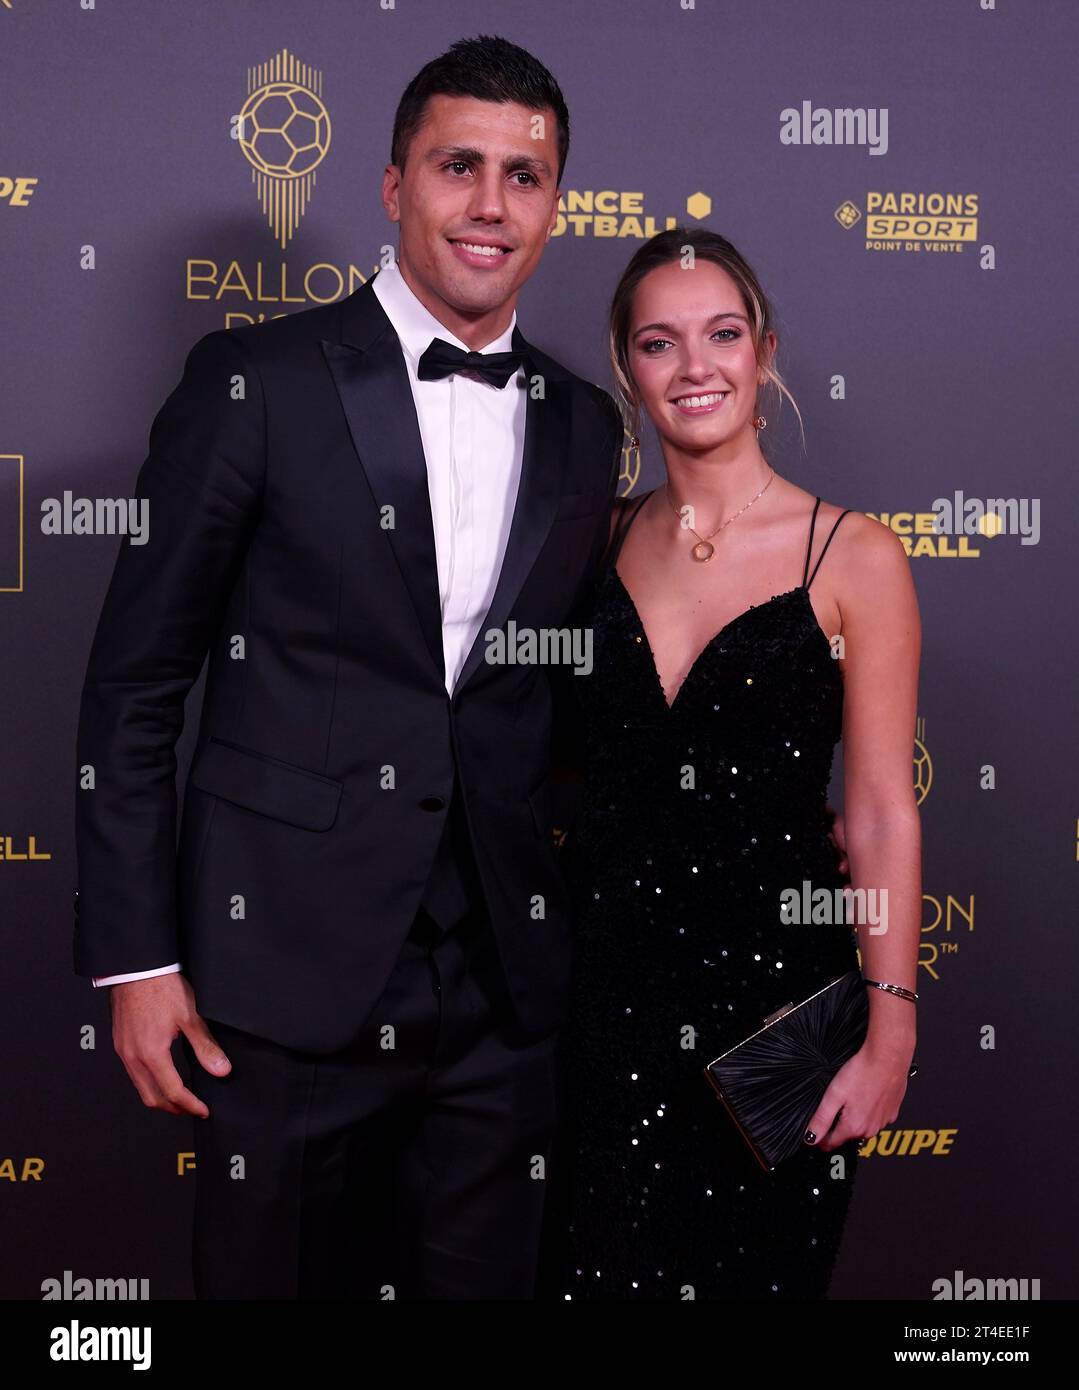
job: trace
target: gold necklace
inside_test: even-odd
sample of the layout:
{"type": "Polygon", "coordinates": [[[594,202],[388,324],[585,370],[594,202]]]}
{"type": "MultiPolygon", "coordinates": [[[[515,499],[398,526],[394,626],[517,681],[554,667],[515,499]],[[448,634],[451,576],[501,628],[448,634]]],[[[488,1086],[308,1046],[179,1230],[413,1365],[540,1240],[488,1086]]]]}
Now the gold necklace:
{"type": "MultiPolygon", "coordinates": [[[[714,554],[714,547],[711,543],[711,538],[750,507],[769,487],[775,476],[775,469],[770,469],[769,479],[759,493],[738,512],[732,515],[711,533],[709,537],[701,537],[694,528],[685,523],[699,541],[690,552],[693,560],[700,562],[707,562],[714,554]]],[[[681,519],[681,509],[675,505],[670,493],[669,479],[665,485],[665,493],[672,508],[681,519]]]]}

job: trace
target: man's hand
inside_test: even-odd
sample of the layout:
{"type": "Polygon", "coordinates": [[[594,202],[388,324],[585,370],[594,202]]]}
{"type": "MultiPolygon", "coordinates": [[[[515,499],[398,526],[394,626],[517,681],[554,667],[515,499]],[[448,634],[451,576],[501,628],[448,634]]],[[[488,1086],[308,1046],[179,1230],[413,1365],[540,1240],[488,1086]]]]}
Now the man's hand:
{"type": "Polygon", "coordinates": [[[217,1076],[227,1075],[232,1065],[196,1010],[193,989],[181,973],[173,973],[109,986],[114,1046],[145,1106],[176,1114],[190,1114],[204,1119],[210,1114],[207,1105],[186,1088],[172,1061],[171,1045],[181,1033],[186,1036],[203,1068],[217,1076]]]}

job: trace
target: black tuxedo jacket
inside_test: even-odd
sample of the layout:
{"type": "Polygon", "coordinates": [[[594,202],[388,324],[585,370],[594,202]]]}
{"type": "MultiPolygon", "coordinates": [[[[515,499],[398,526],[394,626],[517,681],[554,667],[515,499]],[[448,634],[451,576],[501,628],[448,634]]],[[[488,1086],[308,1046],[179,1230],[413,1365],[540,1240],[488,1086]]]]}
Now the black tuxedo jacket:
{"type": "Polygon", "coordinates": [[[155,419],[136,494],[149,500],[149,544],[121,546],[89,656],[78,729],[76,973],[131,973],[181,960],[203,1015],[293,1047],[328,1052],[353,1038],[382,991],[421,899],[458,778],[482,884],[519,1021],[528,1036],[543,1037],[563,1020],[572,926],[551,831],[552,667],[486,663],[484,633],[508,622],[536,629],[566,626],[604,550],[623,439],[621,419],[609,395],[563,368],[514,331],[513,347],[528,350],[543,391],[529,390],[522,474],[505,558],[492,603],[451,697],[445,689],[438,581],[425,459],[400,342],[369,283],[343,300],[256,326],[210,333],[193,346],[181,380],[155,419]],[[176,752],[187,694],[209,655],[205,697],[176,843],[176,752]],[[394,508],[393,528],[381,525],[385,507],[394,508]]]}

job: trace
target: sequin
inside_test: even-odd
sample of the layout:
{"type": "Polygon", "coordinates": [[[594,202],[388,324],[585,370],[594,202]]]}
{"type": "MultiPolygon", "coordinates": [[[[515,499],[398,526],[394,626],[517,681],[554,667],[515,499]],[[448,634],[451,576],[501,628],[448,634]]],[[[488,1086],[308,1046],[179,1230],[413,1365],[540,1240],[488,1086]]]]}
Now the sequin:
{"type": "Polygon", "coordinates": [[[593,672],[570,685],[580,705],[586,778],[574,825],[561,850],[577,910],[569,1017],[561,1035],[560,1057],[577,1151],[565,1216],[565,1290],[577,1298],[677,1299],[688,1284],[698,1298],[818,1299],[827,1290],[860,1160],[847,1158],[848,1182],[829,1182],[831,1155],[809,1145],[771,1174],[762,1171],[703,1075],[705,1063],[757,1030],[767,1014],[858,964],[855,941],[849,926],[784,927],[780,922],[779,893],[806,880],[829,889],[842,886],[824,809],[835,747],[842,730],[843,679],[803,587],[781,594],[739,616],[700,654],[669,705],[629,596],[609,568],[593,595],[587,622],[593,633],[593,672]],[[687,760],[694,768],[693,788],[682,785],[687,760]],[[603,1269],[602,1280],[573,1273],[603,1269]]]}

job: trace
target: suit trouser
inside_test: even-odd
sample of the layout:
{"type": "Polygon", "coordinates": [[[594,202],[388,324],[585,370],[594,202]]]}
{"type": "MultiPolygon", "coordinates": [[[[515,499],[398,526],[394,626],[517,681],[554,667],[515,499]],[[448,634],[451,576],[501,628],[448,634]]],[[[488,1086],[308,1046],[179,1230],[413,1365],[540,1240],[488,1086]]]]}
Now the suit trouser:
{"type": "Polygon", "coordinates": [[[206,1022],[233,1065],[224,1079],[203,1071],[183,1038],[194,1090],[209,1105],[210,1118],[195,1121],[196,1188],[193,1257],[196,1298],[530,1298],[533,1292],[549,1155],[555,1121],[554,1034],[536,1043],[519,1040],[489,919],[478,911],[444,934],[421,909],[377,1006],[352,1044],[327,1056],[297,1052],[210,1019],[206,1022]]]}

